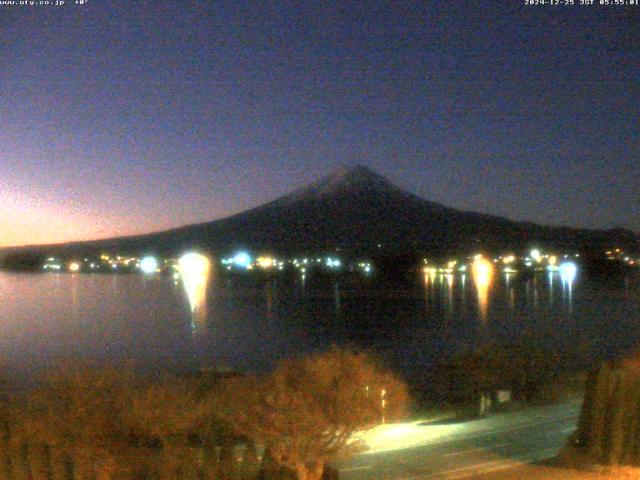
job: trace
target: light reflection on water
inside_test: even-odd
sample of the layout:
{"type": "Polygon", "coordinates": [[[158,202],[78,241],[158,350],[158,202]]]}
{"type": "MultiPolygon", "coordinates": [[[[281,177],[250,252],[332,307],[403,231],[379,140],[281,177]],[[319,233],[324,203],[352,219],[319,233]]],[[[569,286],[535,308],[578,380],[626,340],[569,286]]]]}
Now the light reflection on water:
{"type": "Polygon", "coordinates": [[[210,281],[211,262],[206,256],[195,253],[187,253],[179,259],[178,268],[183,287],[189,302],[191,317],[191,326],[193,334],[205,333],[207,329],[207,292],[210,281]]]}
{"type": "Polygon", "coordinates": [[[448,275],[424,273],[416,284],[374,286],[369,282],[335,281],[308,276],[303,289],[295,282],[274,278],[260,281],[245,277],[237,279],[219,278],[206,272],[186,292],[181,282],[176,287],[170,277],[126,275],[16,274],[0,273],[0,355],[26,366],[43,365],[55,356],[79,354],[109,359],[130,358],[151,366],[181,366],[196,363],[259,371],[270,367],[276,360],[334,343],[361,346],[386,354],[392,365],[408,375],[459,349],[493,339],[514,339],[531,332],[559,345],[568,345],[580,341],[597,341],[603,335],[619,343],[633,341],[636,333],[640,339],[640,281],[637,277],[606,280],[588,280],[582,274],[563,282],[559,272],[517,273],[506,275],[498,271],[479,279],[457,272],[448,275]]]}
{"type": "Polygon", "coordinates": [[[489,295],[494,273],[494,267],[491,262],[479,256],[473,263],[472,268],[472,276],[477,292],[480,315],[482,322],[486,321],[487,317],[489,302],[489,295]]]}
{"type": "MultiPolygon", "coordinates": [[[[513,283],[519,282],[520,289],[524,285],[524,294],[528,306],[534,310],[541,308],[541,296],[546,293],[547,297],[544,307],[553,307],[556,293],[560,291],[562,299],[562,306],[571,312],[573,308],[573,291],[576,280],[576,274],[563,277],[560,272],[550,271],[546,273],[547,283],[545,287],[542,283],[545,273],[541,272],[520,274],[512,272],[495,273],[495,268],[489,261],[476,263],[472,269],[472,278],[475,289],[475,300],[478,308],[479,320],[484,323],[490,315],[490,308],[493,289],[497,288],[504,291],[506,296],[508,309],[513,311],[516,307],[516,288],[513,283]],[[497,285],[494,277],[498,278],[497,285]]],[[[424,271],[424,297],[427,304],[433,301],[433,296],[439,294],[445,297],[448,311],[457,310],[466,303],[465,283],[466,279],[466,274],[438,273],[434,270],[429,272],[424,271]],[[459,296],[461,305],[456,305],[456,299],[453,294],[456,289],[460,290],[459,296]]],[[[625,292],[628,292],[629,279],[625,277],[624,282],[625,292]]]]}

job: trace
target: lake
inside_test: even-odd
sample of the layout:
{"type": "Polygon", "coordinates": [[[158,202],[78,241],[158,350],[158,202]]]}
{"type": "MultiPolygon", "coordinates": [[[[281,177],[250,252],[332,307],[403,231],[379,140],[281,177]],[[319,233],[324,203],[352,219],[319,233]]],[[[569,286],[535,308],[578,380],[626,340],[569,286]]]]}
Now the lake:
{"type": "Polygon", "coordinates": [[[380,283],[375,278],[277,277],[222,276],[214,270],[204,285],[187,293],[183,282],[166,275],[52,274],[0,273],[0,354],[12,374],[28,376],[64,358],[80,357],[107,364],[129,360],[146,369],[168,369],[226,367],[242,371],[264,372],[278,360],[334,344],[361,346],[377,352],[407,378],[417,378],[425,369],[461,350],[492,341],[507,342],[530,337],[567,352],[588,346],[588,355],[595,358],[635,344],[640,337],[640,280],[638,274],[590,277],[580,271],[570,282],[558,273],[512,274],[495,273],[488,283],[458,272],[452,275],[415,275],[415,281],[380,283]]]}

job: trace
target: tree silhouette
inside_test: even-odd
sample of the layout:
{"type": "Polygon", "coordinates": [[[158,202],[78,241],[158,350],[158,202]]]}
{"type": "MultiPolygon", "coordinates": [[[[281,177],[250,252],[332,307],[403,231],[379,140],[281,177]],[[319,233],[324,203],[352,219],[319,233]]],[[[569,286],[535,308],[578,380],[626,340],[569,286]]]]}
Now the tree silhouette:
{"type": "Polygon", "coordinates": [[[282,362],[272,374],[264,378],[248,378],[230,379],[223,384],[215,403],[217,410],[234,430],[266,446],[270,457],[277,464],[294,472],[299,480],[316,480],[321,478],[327,462],[337,457],[353,453],[355,447],[349,443],[353,433],[404,416],[408,406],[408,396],[405,384],[392,374],[375,363],[368,355],[334,347],[326,352],[282,362]]]}
{"type": "Polygon", "coordinates": [[[605,362],[590,372],[587,381],[584,400],[578,427],[573,438],[576,444],[595,460],[603,464],[640,465],[640,353],[637,352],[628,357],[605,362]]]}

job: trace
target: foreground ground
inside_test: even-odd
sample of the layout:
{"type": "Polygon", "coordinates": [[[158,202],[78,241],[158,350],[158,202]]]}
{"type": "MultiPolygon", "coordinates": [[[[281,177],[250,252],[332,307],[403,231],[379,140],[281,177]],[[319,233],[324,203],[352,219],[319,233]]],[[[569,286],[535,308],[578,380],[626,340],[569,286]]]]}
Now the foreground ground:
{"type": "Polygon", "coordinates": [[[454,419],[380,426],[360,439],[370,446],[368,450],[349,461],[337,464],[342,480],[415,480],[472,478],[526,480],[530,479],[557,480],[583,479],[604,480],[640,478],[636,470],[598,471],[583,471],[562,467],[554,460],[576,426],[582,401],[576,399],[552,405],[529,408],[514,412],[497,414],[481,419],[462,420],[454,419]]]}

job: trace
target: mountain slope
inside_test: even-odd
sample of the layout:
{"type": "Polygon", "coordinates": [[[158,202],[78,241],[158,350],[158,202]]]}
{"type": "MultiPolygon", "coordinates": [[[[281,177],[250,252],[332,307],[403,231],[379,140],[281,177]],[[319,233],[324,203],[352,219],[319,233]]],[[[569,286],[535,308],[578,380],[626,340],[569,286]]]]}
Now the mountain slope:
{"type": "Polygon", "coordinates": [[[624,245],[637,244],[637,238],[630,232],[619,230],[604,231],[542,226],[529,223],[516,222],[500,217],[456,210],[418,197],[399,188],[383,177],[362,166],[349,169],[342,169],[319,181],[261,206],[221,220],[183,227],[153,234],[69,245],[70,248],[89,250],[98,248],[143,251],[175,252],[187,248],[203,248],[222,251],[243,247],[258,250],[272,250],[280,252],[323,251],[336,249],[364,253],[384,251],[451,251],[473,248],[513,248],[524,247],[533,242],[577,248],[604,248],[616,243],[624,245]]]}

